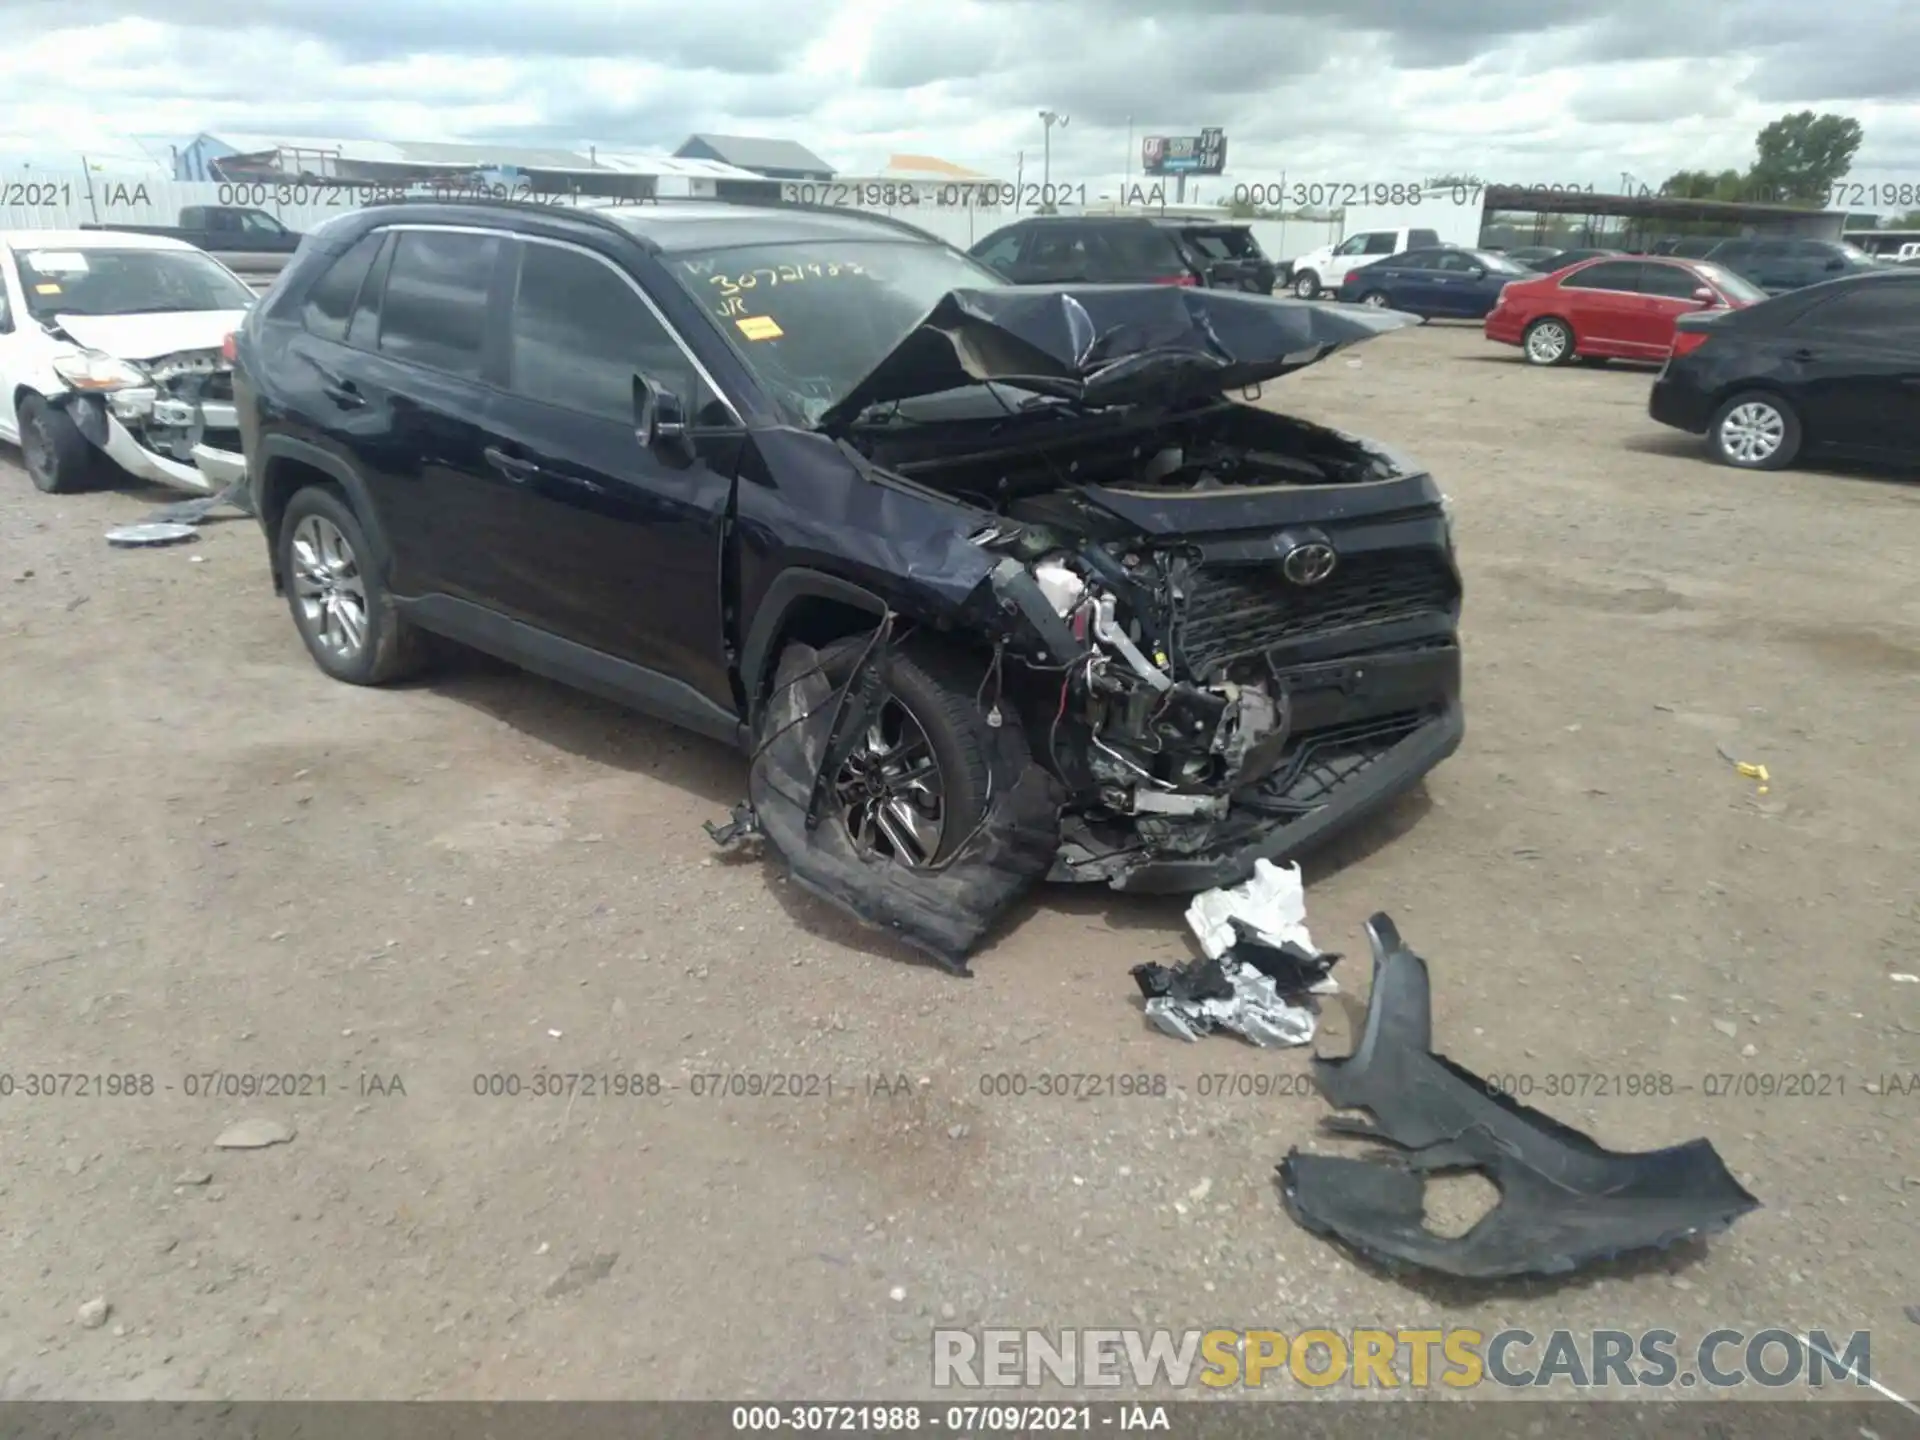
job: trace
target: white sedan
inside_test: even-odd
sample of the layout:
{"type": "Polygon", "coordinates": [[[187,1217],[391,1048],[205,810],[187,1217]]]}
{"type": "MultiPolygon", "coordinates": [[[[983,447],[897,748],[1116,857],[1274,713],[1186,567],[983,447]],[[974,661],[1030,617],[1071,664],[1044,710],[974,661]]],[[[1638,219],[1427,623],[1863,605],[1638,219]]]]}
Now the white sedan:
{"type": "Polygon", "coordinates": [[[201,493],[217,493],[245,476],[224,341],[241,322],[255,296],[242,280],[207,253],[175,238],[108,231],[0,231],[0,439],[17,443],[35,487],[54,494],[81,489],[100,476],[105,460],[139,478],[201,493]]]}

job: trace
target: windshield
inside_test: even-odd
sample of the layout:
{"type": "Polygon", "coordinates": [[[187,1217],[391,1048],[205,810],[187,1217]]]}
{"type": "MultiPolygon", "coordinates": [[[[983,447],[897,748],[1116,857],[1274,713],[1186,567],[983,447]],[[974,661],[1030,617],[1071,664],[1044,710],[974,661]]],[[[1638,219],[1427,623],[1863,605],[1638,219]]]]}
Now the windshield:
{"type": "Polygon", "coordinates": [[[1758,303],[1768,298],[1766,291],[1719,265],[1703,262],[1696,262],[1693,268],[1729,299],[1748,304],[1758,303]]]}
{"type": "Polygon", "coordinates": [[[18,253],[21,284],[29,312],[39,321],[57,315],[121,315],[151,312],[240,310],[249,307],[254,295],[240,280],[205,253],[190,250],[90,249],[82,250],[31,250],[18,253]]]}
{"type": "Polygon", "coordinates": [[[942,245],[912,240],[840,241],[792,242],[685,252],[664,257],[669,269],[717,319],[746,362],[794,413],[809,425],[867,375],[953,289],[1001,288],[1005,281],[976,261],[942,245]]]}

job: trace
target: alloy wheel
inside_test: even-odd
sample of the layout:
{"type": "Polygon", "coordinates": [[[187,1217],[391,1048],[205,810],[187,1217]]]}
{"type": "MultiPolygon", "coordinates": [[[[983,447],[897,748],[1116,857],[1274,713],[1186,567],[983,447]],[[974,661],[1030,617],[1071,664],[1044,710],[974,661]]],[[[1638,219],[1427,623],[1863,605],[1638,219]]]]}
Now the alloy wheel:
{"type": "Polygon", "coordinates": [[[1561,359],[1565,354],[1569,340],[1567,330],[1555,323],[1547,323],[1536,326],[1527,337],[1526,345],[1529,357],[1538,363],[1551,364],[1561,359]]]}
{"type": "Polygon", "coordinates": [[[1388,298],[1383,292],[1376,291],[1368,293],[1362,297],[1362,303],[1371,308],[1385,309],[1388,305],[1388,298]]]}
{"type": "Polygon", "coordinates": [[[30,475],[44,488],[45,482],[51,479],[56,472],[57,460],[53,441],[42,420],[36,416],[30,418],[22,416],[20,427],[20,442],[26,467],[30,475]]]}
{"type": "Polygon", "coordinates": [[[833,782],[850,836],[857,848],[916,869],[932,864],[944,836],[944,789],[939,763],[924,728],[897,699],[888,696],[833,782]]]}
{"type": "Polygon", "coordinates": [[[367,640],[368,608],[365,582],[353,551],[344,533],[326,517],[309,513],[298,522],[291,543],[292,572],[291,585],[304,628],[316,644],[348,663],[358,658],[367,640]]]}
{"type": "Polygon", "coordinates": [[[1738,463],[1752,465],[1764,462],[1778,451],[1785,438],[1785,418],[1774,406],[1758,401],[1750,401],[1737,406],[1726,415],[1720,427],[1720,443],[1726,454],[1738,463]]]}

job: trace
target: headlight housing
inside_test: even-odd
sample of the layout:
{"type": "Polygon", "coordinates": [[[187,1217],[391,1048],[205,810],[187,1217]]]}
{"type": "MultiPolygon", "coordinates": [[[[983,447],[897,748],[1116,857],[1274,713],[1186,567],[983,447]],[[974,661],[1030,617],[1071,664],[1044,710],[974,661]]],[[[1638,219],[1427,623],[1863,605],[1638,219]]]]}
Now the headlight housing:
{"type": "Polygon", "coordinates": [[[99,351],[87,350],[76,354],[58,357],[52,361],[52,368],[61,379],[75,390],[97,393],[147,385],[150,381],[145,372],[131,363],[99,351]]]}

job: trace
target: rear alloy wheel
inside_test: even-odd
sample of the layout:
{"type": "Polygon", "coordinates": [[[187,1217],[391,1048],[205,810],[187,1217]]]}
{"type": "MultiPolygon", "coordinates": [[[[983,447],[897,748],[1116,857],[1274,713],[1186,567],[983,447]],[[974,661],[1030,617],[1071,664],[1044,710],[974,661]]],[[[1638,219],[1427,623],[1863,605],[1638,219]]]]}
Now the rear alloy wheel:
{"type": "Polygon", "coordinates": [[[1321,289],[1319,278],[1314,271],[1305,271],[1293,279],[1293,290],[1296,297],[1303,300],[1314,300],[1319,296],[1321,289]]]}
{"type": "Polygon", "coordinates": [[[1370,308],[1383,309],[1388,308],[1390,303],[1388,296],[1383,291],[1374,290],[1366,293],[1361,297],[1361,304],[1370,308]]]}
{"type": "Polygon", "coordinates": [[[1776,395],[1752,392],[1727,401],[1716,414],[1709,431],[1711,445],[1720,461],[1736,468],[1756,470],[1778,470],[1790,464],[1800,449],[1802,434],[1800,423],[1790,404],[1776,395]]]}
{"type": "Polygon", "coordinates": [[[1544,318],[1531,323],[1522,337],[1523,352],[1528,363],[1543,366],[1564,365],[1574,356],[1574,338],[1570,328],[1564,321],[1553,318],[1544,318]]]}
{"type": "Polygon", "coordinates": [[[338,680],[357,685],[381,685],[404,677],[420,667],[423,649],[422,635],[401,617],[370,559],[371,550],[357,516],[345,500],[328,488],[313,485],[297,491],[288,504],[280,526],[280,567],[291,615],[311,657],[322,671],[338,680]]]}
{"type": "MultiPolygon", "coordinates": [[[[830,782],[832,798],[852,843],[862,854],[920,870],[947,861],[973,834],[987,810],[992,739],[969,683],[947,672],[946,657],[893,650],[880,661],[880,694],[864,732],[830,782]]],[[[869,637],[858,635],[822,650],[819,665],[836,689],[850,680],[869,637]]]]}

